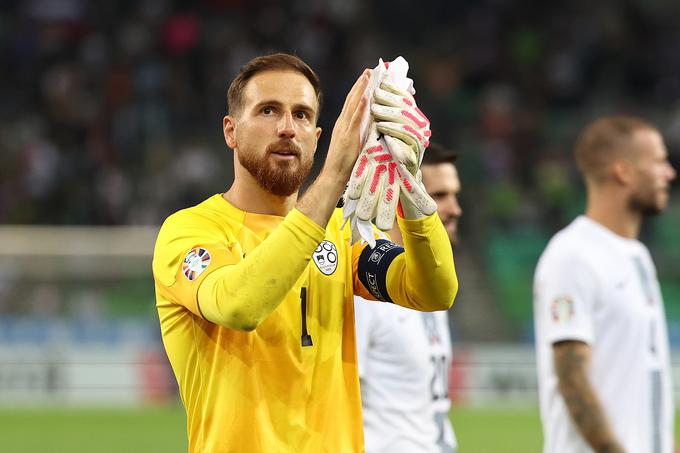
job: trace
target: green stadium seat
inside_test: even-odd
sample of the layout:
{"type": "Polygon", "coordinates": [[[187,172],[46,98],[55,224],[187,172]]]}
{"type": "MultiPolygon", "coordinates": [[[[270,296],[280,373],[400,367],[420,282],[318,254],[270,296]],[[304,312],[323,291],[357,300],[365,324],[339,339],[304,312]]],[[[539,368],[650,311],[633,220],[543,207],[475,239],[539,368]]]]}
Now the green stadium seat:
{"type": "Polygon", "coordinates": [[[490,274],[496,301],[501,311],[519,332],[530,330],[533,324],[532,294],[533,274],[538,259],[548,241],[547,233],[537,228],[523,228],[518,230],[508,231],[496,231],[491,234],[486,249],[486,261],[490,274]]]}

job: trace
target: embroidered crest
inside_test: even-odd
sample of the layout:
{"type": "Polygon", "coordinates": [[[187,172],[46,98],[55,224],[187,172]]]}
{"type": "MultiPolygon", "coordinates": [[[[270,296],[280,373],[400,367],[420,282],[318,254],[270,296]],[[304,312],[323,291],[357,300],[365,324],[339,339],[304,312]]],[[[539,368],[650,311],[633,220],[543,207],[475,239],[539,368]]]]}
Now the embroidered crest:
{"type": "Polygon", "coordinates": [[[334,273],[338,265],[338,254],[336,246],[331,242],[327,240],[323,240],[317,247],[312,256],[314,262],[319,270],[325,275],[330,275],[334,273]]]}
{"type": "Polygon", "coordinates": [[[210,253],[205,248],[196,247],[188,252],[182,264],[182,270],[186,278],[190,281],[192,281],[199,277],[209,265],[211,261],[210,253]]]}
{"type": "Polygon", "coordinates": [[[569,321],[572,317],[574,313],[573,303],[570,297],[566,296],[562,297],[559,297],[553,300],[551,306],[552,318],[554,322],[560,323],[569,321]]]}

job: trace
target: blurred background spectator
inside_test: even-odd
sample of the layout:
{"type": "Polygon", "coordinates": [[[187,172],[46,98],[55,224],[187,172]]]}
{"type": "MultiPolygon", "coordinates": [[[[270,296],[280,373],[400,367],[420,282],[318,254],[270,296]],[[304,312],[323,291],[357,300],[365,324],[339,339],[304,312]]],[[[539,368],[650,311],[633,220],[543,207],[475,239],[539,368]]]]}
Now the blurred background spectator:
{"type": "MultiPolygon", "coordinates": [[[[532,337],[530,283],[535,262],[548,237],[583,208],[583,191],[571,159],[571,147],[580,128],[598,115],[618,113],[641,115],[659,126],[666,138],[672,164],[680,169],[680,29],[676,26],[674,1],[662,0],[542,2],[497,0],[475,1],[436,0],[420,7],[403,0],[361,2],[357,0],[289,1],[204,0],[189,2],[158,0],[91,2],[80,0],[6,0],[0,3],[0,223],[60,225],[158,225],[168,214],[226,189],[231,182],[231,154],[224,144],[220,122],[226,111],[226,86],[241,65],[255,55],[276,51],[295,52],[318,71],[327,99],[319,123],[324,129],[316,168],[322,162],[332,126],[350,84],[364,67],[374,67],[378,57],[393,58],[401,54],[409,60],[420,106],[430,117],[435,140],[457,148],[463,191],[462,241],[457,256],[462,283],[459,316],[454,316],[454,340],[526,340],[532,337]]],[[[675,341],[680,339],[680,198],[676,184],[669,213],[647,225],[644,238],[657,256],[675,341]]],[[[59,312],[63,290],[41,285],[29,297],[45,301],[41,313],[59,312]]],[[[0,312],[13,304],[0,299],[0,312]]]]}

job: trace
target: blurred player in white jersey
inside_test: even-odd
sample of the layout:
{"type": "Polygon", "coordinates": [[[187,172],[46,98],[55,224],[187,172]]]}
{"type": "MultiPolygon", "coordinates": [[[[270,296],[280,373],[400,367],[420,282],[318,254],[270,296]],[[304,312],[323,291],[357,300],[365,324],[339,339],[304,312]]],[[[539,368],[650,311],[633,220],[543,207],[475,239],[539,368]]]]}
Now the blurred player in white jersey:
{"type": "MultiPolygon", "coordinates": [[[[372,303],[356,298],[355,308],[358,356],[366,453],[384,453],[455,452],[457,445],[449,417],[451,403],[448,396],[448,373],[451,362],[451,343],[447,311],[419,312],[388,303],[372,303]]],[[[437,203],[438,213],[448,233],[452,246],[457,241],[457,221],[462,213],[457,197],[460,190],[460,183],[454,162],[456,157],[454,153],[433,142],[425,153],[421,167],[425,189],[437,203]]],[[[396,228],[390,234],[393,242],[402,243],[396,228]]]]}
{"type": "Polygon", "coordinates": [[[589,125],[580,136],[575,149],[576,162],[584,178],[587,191],[586,212],[553,237],[539,261],[534,280],[534,307],[541,415],[544,437],[544,453],[588,453],[592,452],[667,453],[674,451],[674,408],[666,321],[662,296],[655,268],[648,250],[637,238],[643,218],[662,212],[667,207],[670,183],[677,176],[669,162],[663,140],[657,129],[647,122],[631,117],[605,117],[589,125]]]}

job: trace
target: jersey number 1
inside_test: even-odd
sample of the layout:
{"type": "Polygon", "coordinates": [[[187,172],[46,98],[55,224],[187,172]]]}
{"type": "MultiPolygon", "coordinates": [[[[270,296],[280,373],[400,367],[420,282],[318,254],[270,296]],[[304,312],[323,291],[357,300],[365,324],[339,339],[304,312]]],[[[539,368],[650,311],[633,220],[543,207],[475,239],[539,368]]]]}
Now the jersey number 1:
{"type": "Polygon", "coordinates": [[[311,335],[308,334],[307,325],[307,300],[306,287],[302,287],[300,292],[301,306],[301,323],[302,327],[301,342],[301,346],[305,347],[313,345],[311,335]]]}

